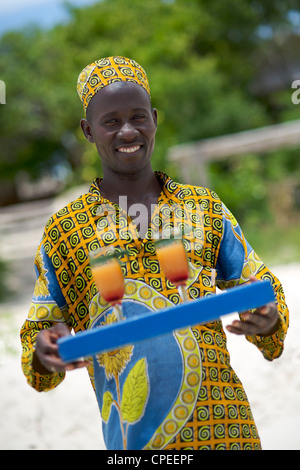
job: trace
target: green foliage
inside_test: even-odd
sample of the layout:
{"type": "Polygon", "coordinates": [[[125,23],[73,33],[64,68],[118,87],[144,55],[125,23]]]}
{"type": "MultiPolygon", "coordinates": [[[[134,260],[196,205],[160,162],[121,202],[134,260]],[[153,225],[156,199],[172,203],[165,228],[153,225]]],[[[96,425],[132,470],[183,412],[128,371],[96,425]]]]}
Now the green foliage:
{"type": "Polygon", "coordinates": [[[226,161],[216,162],[210,165],[210,175],[212,186],[240,222],[246,236],[258,252],[275,262],[284,262],[300,260],[299,237],[300,209],[300,164],[298,149],[282,150],[263,155],[251,155],[232,157],[226,161]],[[279,251],[278,245],[283,246],[279,251]]]}
{"type": "Polygon", "coordinates": [[[300,263],[299,231],[299,225],[292,225],[287,228],[285,227],[276,227],[272,224],[249,225],[245,224],[245,233],[249,242],[258,254],[263,260],[266,265],[272,267],[278,265],[282,265],[290,263],[300,263]]]}
{"type": "MultiPolygon", "coordinates": [[[[298,118],[298,107],[292,104],[290,86],[274,93],[259,95],[253,91],[252,84],[258,75],[261,62],[267,60],[271,42],[260,34],[261,28],[287,35],[293,30],[286,14],[293,9],[297,10],[297,2],[293,0],[258,0],[251,2],[236,0],[154,0],[142,2],[138,0],[103,0],[89,7],[79,8],[68,6],[70,22],[47,31],[32,28],[6,34],[0,41],[0,61],[1,79],[5,81],[7,90],[7,104],[1,108],[0,119],[1,139],[0,178],[15,184],[22,169],[36,179],[43,174],[70,170],[70,182],[88,182],[101,172],[100,160],[94,147],[85,141],[79,125],[83,112],[76,91],[77,76],[83,67],[98,58],[110,55],[124,55],[135,58],[147,71],[150,82],[153,105],[158,108],[159,124],[153,167],[170,172],[171,176],[180,177],[166,159],[167,148],[176,144],[240,131],[287,120],[298,118]]],[[[212,185],[241,219],[256,220],[263,211],[265,217],[271,217],[266,179],[275,180],[294,171],[299,175],[299,166],[292,153],[281,152],[271,156],[249,155],[241,159],[237,157],[213,165],[211,169],[212,185]]]]}
{"type": "Polygon", "coordinates": [[[250,154],[242,157],[232,157],[225,162],[215,163],[210,166],[210,170],[212,185],[224,202],[234,214],[239,221],[249,220],[256,225],[261,217],[261,213],[269,217],[266,195],[267,189],[265,184],[264,167],[263,159],[259,156],[250,154]]]}

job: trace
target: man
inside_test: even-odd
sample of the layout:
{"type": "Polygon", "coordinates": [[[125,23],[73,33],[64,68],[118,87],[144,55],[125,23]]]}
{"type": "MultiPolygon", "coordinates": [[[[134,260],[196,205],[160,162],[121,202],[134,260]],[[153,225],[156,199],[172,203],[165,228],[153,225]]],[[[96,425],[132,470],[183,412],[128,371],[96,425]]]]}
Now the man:
{"type": "Polygon", "coordinates": [[[254,311],[242,313],[240,318],[227,327],[230,332],[241,335],[257,346],[269,361],[281,355],[288,324],[288,313],[281,284],[269,271],[246,241],[237,222],[215,193],[205,188],[175,183],[166,175],[152,170],[151,162],[157,126],[157,112],[151,105],[149,84],[145,72],[135,61],[122,57],[109,57],[90,64],[80,73],[77,89],[87,115],[80,123],[87,141],[95,144],[102,162],[103,178],[95,180],[88,192],[53,215],[48,222],[36,256],[37,281],[30,310],[21,332],[23,348],[23,369],[29,384],[39,391],[51,390],[63,380],[66,371],[79,367],[87,367],[98,401],[103,423],[103,434],[108,449],[260,449],[260,440],[244,389],[232,368],[221,320],[179,331],[68,364],[63,363],[58,353],[57,339],[74,329],[75,333],[117,321],[112,309],[99,294],[94,282],[89,262],[89,252],[101,248],[126,249],[128,257],[123,261],[124,284],[123,313],[125,319],[180,303],[179,291],[161,272],[153,239],[166,228],[173,230],[187,228],[184,239],[190,270],[188,292],[191,299],[214,294],[216,286],[223,289],[258,279],[270,279],[276,295],[276,302],[254,311]]]}

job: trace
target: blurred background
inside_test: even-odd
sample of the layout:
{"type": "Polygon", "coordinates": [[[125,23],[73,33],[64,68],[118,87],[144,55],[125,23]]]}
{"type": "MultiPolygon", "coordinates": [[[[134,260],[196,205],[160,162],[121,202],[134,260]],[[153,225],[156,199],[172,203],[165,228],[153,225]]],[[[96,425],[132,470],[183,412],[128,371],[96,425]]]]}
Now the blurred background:
{"type": "Polygon", "coordinates": [[[267,448],[300,448],[300,439],[294,430],[300,423],[300,410],[294,398],[299,392],[299,342],[296,334],[299,309],[297,291],[300,279],[300,58],[300,19],[299,2],[292,0],[154,0],[141,2],[137,0],[76,0],[65,2],[58,0],[11,0],[0,5],[0,296],[1,303],[0,364],[4,379],[0,391],[2,406],[0,415],[2,448],[99,448],[99,415],[89,388],[83,389],[81,374],[76,372],[61,389],[42,397],[27,387],[20,371],[18,331],[29,307],[34,282],[33,257],[47,219],[54,212],[86,190],[95,176],[101,176],[101,165],[96,149],[85,141],[78,123],[84,114],[76,90],[77,76],[84,66],[98,58],[110,55],[123,55],[134,58],[145,68],[149,78],[153,105],[158,109],[159,123],[152,168],[165,171],[177,181],[204,184],[214,189],[238,219],[249,242],[283,282],[293,315],[286,357],[276,366],[262,365],[259,358],[246,350],[243,365],[238,362],[243,350],[235,341],[232,347],[238,349],[236,366],[245,376],[258,416],[267,448]],[[60,426],[63,439],[53,430],[58,425],[51,410],[62,403],[72,416],[72,424],[60,426]],[[265,377],[271,379],[266,384],[268,396],[257,384],[265,377]],[[278,393],[273,402],[276,406],[276,415],[270,404],[272,393],[278,393]],[[81,404],[80,413],[69,396],[81,404]],[[285,422],[278,423],[279,407],[285,422]],[[18,403],[20,415],[12,414],[18,403]],[[84,424],[85,441],[80,430],[84,424]],[[279,426],[281,433],[274,435],[279,426]]]}

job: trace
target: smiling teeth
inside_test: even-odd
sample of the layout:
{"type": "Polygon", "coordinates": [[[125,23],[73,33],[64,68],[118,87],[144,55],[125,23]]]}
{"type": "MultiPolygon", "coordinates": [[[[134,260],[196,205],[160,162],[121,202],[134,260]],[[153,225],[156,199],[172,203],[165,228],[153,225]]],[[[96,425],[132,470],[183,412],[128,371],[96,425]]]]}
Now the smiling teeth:
{"type": "Polygon", "coordinates": [[[136,147],[126,148],[121,148],[117,149],[121,152],[128,153],[133,153],[140,149],[140,146],[134,146],[136,147]]]}

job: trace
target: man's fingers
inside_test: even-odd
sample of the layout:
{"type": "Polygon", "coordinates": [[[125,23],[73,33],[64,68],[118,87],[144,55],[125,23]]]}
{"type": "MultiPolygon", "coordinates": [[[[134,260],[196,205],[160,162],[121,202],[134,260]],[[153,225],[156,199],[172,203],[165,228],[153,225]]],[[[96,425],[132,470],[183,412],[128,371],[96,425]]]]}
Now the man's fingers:
{"type": "Polygon", "coordinates": [[[36,343],[36,347],[35,351],[38,357],[39,361],[49,373],[57,373],[69,371],[78,368],[86,367],[89,365],[89,361],[85,360],[80,360],[69,363],[64,363],[60,357],[57,342],[58,338],[65,336],[70,334],[69,328],[63,323],[58,323],[48,329],[41,330],[37,336],[36,343]]]}
{"type": "Polygon", "coordinates": [[[258,335],[268,336],[276,332],[279,326],[279,317],[277,308],[274,303],[270,303],[266,305],[256,309],[252,311],[248,311],[240,313],[241,320],[235,320],[232,324],[227,326],[227,330],[232,333],[249,336],[258,335]]]}
{"type": "Polygon", "coordinates": [[[240,321],[236,320],[231,325],[227,325],[226,329],[230,332],[239,335],[255,335],[256,333],[257,327],[256,325],[249,322],[240,321]]]}
{"type": "Polygon", "coordinates": [[[70,331],[66,324],[62,323],[58,323],[52,327],[52,332],[56,332],[54,333],[58,336],[56,337],[61,337],[66,336],[70,334],[70,331]]]}
{"type": "Polygon", "coordinates": [[[57,373],[62,372],[70,371],[76,369],[86,367],[90,365],[89,361],[81,360],[83,361],[76,361],[69,363],[65,363],[63,362],[64,361],[52,359],[54,360],[49,359],[48,363],[48,367],[49,367],[52,373],[57,372],[57,373]]]}

